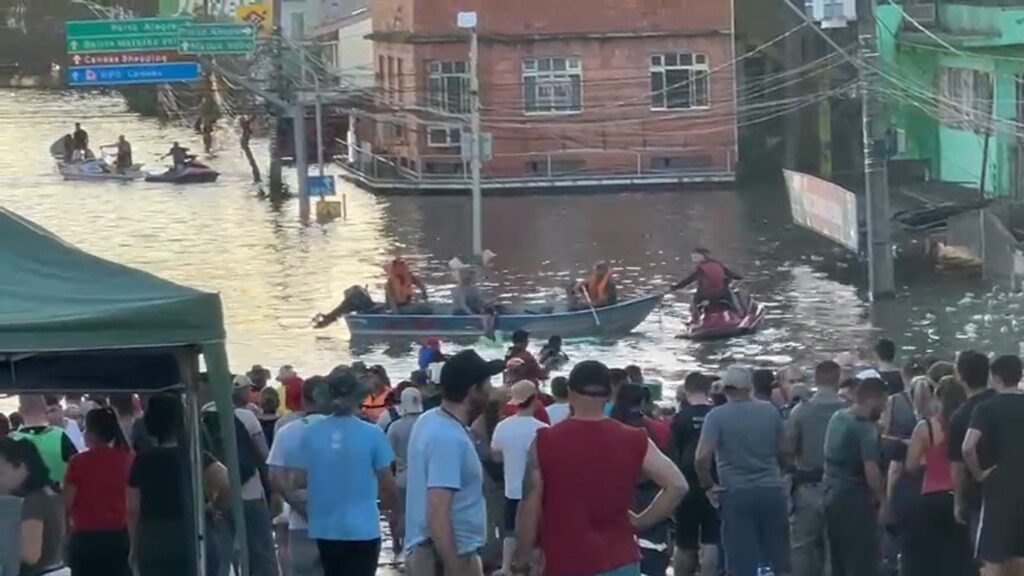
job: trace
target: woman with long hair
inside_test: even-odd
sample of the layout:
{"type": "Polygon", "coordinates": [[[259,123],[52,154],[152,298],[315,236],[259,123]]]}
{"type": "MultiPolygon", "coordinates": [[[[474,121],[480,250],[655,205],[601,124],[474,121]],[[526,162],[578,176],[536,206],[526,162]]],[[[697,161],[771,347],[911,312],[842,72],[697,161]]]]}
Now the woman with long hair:
{"type": "Polygon", "coordinates": [[[965,576],[976,572],[973,568],[967,528],[954,519],[953,485],[947,453],[949,421],[952,415],[967,399],[966,390],[953,376],[941,378],[936,394],[940,407],[939,411],[931,417],[922,419],[913,432],[905,465],[908,473],[924,470],[920,501],[904,529],[907,531],[903,553],[906,558],[903,576],[965,576]]]}
{"type": "Polygon", "coordinates": [[[125,497],[133,456],[116,414],[111,407],[91,409],[85,416],[85,440],[88,450],[73,456],[69,462],[64,481],[63,497],[70,521],[69,563],[73,576],[130,576],[128,560],[130,550],[125,503],[125,497]]]}
{"type": "MultiPolygon", "coordinates": [[[[628,426],[644,429],[651,440],[658,444],[660,440],[650,420],[645,414],[644,410],[649,394],[644,386],[635,384],[623,384],[616,393],[610,416],[628,426]]],[[[671,563],[671,541],[670,536],[671,524],[668,519],[637,535],[641,543],[641,572],[648,576],[663,576],[671,563]]],[[[646,509],[660,491],[660,487],[648,478],[642,478],[637,485],[632,510],[637,513],[646,509]]],[[[668,446],[658,445],[664,451],[668,446]]]]}
{"type": "Polygon", "coordinates": [[[65,530],[65,521],[60,499],[49,477],[49,472],[38,450],[31,441],[0,437],[0,494],[15,496],[23,499],[21,513],[20,576],[38,576],[63,565],[62,549],[65,530]]]}

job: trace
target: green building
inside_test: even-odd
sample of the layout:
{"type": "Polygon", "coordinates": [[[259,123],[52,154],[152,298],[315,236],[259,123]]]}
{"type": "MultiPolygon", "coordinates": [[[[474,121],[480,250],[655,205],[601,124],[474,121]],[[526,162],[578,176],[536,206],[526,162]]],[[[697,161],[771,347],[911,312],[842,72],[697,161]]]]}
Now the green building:
{"type": "Polygon", "coordinates": [[[919,0],[907,5],[881,4],[877,10],[884,93],[897,148],[895,159],[919,162],[927,167],[931,179],[979,187],[984,178],[986,192],[992,196],[1024,199],[1024,4],[1019,0],[919,0]]]}

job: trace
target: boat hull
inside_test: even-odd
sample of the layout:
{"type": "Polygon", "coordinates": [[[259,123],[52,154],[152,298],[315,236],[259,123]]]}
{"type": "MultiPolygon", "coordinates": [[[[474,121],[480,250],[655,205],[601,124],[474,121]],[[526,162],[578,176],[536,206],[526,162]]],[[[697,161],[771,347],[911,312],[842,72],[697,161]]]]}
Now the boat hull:
{"type": "Polygon", "coordinates": [[[589,309],[543,314],[507,314],[494,317],[481,316],[433,314],[351,314],[344,317],[352,336],[401,336],[422,337],[427,336],[450,337],[481,336],[497,333],[508,335],[520,329],[530,332],[533,337],[541,338],[556,335],[566,338],[621,336],[633,330],[651,313],[661,300],[661,296],[648,296],[623,302],[593,311],[589,309]]]}
{"type": "Polygon", "coordinates": [[[766,312],[764,306],[752,300],[745,314],[737,314],[733,312],[715,312],[702,318],[700,323],[689,325],[685,333],[680,337],[692,340],[701,341],[723,339],[750,334],[757,330],[766,312]]]}

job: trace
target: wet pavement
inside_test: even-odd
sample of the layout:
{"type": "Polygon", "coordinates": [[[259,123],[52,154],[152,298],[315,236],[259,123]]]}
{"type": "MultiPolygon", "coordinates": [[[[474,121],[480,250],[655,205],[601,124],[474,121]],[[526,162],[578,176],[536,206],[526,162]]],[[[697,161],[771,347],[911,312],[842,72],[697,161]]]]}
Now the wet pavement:
{"type": "MultiPolygon", "coordinates": [[[[378,197],[343,183],[339,187],[347,196],[348,220],[303,226],[294,200],[277,206],[259,196],[232,133],[218,135],[218,156],[207,160],[223,174],[217,184],[184,186],[160,184],[63,182],[48,156],[48,145],[81,121],[95,145],[111,143],[122,133],[133,143],[136,161],[158,171],[157,159],[175,139],[197,151],[201,141],[183,122],[166,125],[129,113],[115,95],[0,90],[0,176],[4,183],[0,204],[32,219],[84,249],[186,284],[222,293],[227,321],[229,356],[236,370],[258,363],[273,367],[289,362],[307,375],[356,358],[385,365],[396,375],[404,375],[416,364],[413,347],[405,342],[353,342],[343,325],[316,332],[308,322],[315,312],[330,309],[350,284],[367,284],[381,298],[384,259],[404,254],[428,282],[433,299],[446,300],[452,284],[446,265],[453,256],[465,257],[471,241],[468,197],[378,197]]],[[[729,359],[765,365],[809,363],[845,350],[866,350],[880,333],[894,337],[906,352],[948,354],[968,346],[991,351],[1015,351],[1024,298],[992,290],[981,281],[955,280],[908,268],[899,270],[900,297],[871,309],[864,300],[862,267],[850,253],[789,224],[784,191],[774,184],[733,190],[485,198],[485,246],[498,254],[489,282],[494,295],[531,301],[558,298],[571,278],[582,278],[593,261],[609,260],[620,282],[620,295],[627,297],[662,289],[688,272],[690,249],[702,244],[747,278],[745,286],[768,307],[762,331],[749,337],[701,345],[677,338],[687,317],[688,295],[671,298],[632,334],[616,341],[585,340],[566,344],[572,359],[598,358],[614,364],[638,363],[650,374],[673,382],[694,367],[716,367],[729,359]]],[[[485,354],[500,355],[505,345],[480,341],[485,354]]],[[[262,162],[267,158],[265,142],[255,148],[262,162]]]]}

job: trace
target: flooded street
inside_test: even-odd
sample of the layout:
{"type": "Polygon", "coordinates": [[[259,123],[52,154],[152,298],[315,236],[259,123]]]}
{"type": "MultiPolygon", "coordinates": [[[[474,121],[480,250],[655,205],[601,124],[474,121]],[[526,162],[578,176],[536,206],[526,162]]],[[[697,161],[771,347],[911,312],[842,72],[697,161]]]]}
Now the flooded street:
{"type": "MultiPolygon", "coordinates": [[[[200,138],[184,125],[162,125],[129,113],[116,95],[0,90],[0,172],[3,206],[33,220],[85,250],[188,285],[222,293],[227,322],[229,355],[235,371],[259,363],[274,368],[288,362],[307,375],[356,358],[384,365],[401,377],[415,365],[412,345],[351,341],[343,323],[321,332],[311,329],[310,317],[333,307],[350,284],[368,284],[376,297],[382,298],[383,263],[389,255],[404,254],[429,283],[431,299],[446,300],[452,283],[446,265],[453,256],[465,257],[470,243],[469,198],[379,198],[345,183],[338,187],[347,194],[348,221],[302,226],[295,201],[276,206],[258,196],[234,135],[221,133],[218,156],[208,161],[223,174],[217,184],[182,186],[160,184],[63,182],[48,155],[48,145],[81,121],[95,148],[125,134],[134,146],[135,160],[155,172],[172,140],[199,151],[200,138]]],[[[951,280],[930,273],[911,276],[897,272],[901,297],[870,312],[863,295],[863,271],[852,256],[805,231],[791,228],[782,189],[752,189],[595,195],[486,198],[484,246],[499,254],[489,280],[493,294],[530,301],[559,297],[570,278],[580,278],[595,260],[609,260],[619,279],[621,298],[663,289],[689,272],[689,250],[702,244],[747,278],[746,287],[769,307],[763,331],[751,337],[701,345],[675,338],[683,330],[689,294],[670,299],[630,336],[613,342],[569,342],[566,348],[572,359],[599,358],[617,366],[636,362],[651,374],[673,382],[687,369],[717,366],[727,358],[768,365],[813,361],[845,350],[866,349],[881,330],[908,351],[948,354],[968,346],[995,352],[1016,352],[1024,298],[994,293],[981,282],[951,280]]],[[[492,355],[500,355],[504,344],[480,344],[492,355]]],[[[264,142],[254,149],[263,164],[268,159],[264,142]]]]}

